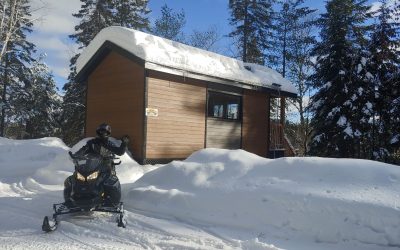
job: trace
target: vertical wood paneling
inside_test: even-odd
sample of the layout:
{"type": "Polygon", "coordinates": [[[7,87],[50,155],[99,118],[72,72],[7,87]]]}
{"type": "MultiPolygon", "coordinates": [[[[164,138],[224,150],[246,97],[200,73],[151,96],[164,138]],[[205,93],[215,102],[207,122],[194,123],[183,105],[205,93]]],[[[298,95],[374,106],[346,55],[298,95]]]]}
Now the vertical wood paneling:
{"type": "Polygon", "coordinates": [[[111,125],[112,129],[112,136],[118,138],[126,134],[131,137],[130,148],[135,158],[142,159],[143,155],[143,125],[144,103],[144,67],[143,67],[116,53],[111,52],[98,66],[90,75],[88,79],[87,106],[86,131],[86,136],[95,136],[95,129],[101,123],[105,122],[111,125]]]}
{"type": "Polygon", "coordinates": [[[146,159],[152,159],[185,158],[195,151],[204,148],[205,126],[206,85],[201,82],[196,80],[162,74],[154,74],[148,77],[148,108],[153,108],[158,110],[158,117],[147,117],[147,130],[146,159]]]}
{"type": "Polygon", "coordinates": [[[248,151],[263,157],[267,157],[269,147],[268,143],[269,129],[269,98],[268,94],[245,90],[243,97],[243,117],[242,146],[244,150],[248,151]]]}

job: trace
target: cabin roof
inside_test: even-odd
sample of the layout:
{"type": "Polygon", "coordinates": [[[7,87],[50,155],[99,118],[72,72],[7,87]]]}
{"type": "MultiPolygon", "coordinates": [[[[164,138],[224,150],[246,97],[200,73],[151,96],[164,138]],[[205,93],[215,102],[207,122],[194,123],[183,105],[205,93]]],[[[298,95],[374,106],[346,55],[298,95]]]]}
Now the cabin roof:
{"type": "Polygon", "coordinates": [[[276,92],[277,89],[292,96],[296,95],[297,91],[293,84],[276,71],[267,67],[255,64],[242,62],[242,61],[180,43],[132,29],[116,26],[111,26],[100,31],[87,47],[83,50],[77,61],[77,74],[80,75],[86,70],[98,51],[106,44],[114,44],[136,57],[142,60],[153,69],[155,64],[159,67],[166,67],[181,71],[183,76],[186,73],[193,73],[227,80],[233,83],[243,83],[254,86],[256,88],[267,88],[276,92]]]}

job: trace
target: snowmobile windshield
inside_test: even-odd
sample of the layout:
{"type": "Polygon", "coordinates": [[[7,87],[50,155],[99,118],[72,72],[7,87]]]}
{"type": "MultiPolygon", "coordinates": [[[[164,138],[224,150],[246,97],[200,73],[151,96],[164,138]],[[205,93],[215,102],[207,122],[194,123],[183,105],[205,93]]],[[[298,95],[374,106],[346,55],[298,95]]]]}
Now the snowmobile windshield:
{"type": "Polygon", "coordinates": [[[97,155],[88,155],[83,158],[76,160],[76,165],[77,169],[83,170],[85,172],[91,172],[100,169],[103,163],[104,162],[102,157],[97,155]]]}
{"type": "Polygon", "coordinates": [[[89,155],[86,160],[86,167],[87,167],[91,169],[95,169],[100,167],[103,161],[103,158],[101,156],[93,155],[89,155]]]}

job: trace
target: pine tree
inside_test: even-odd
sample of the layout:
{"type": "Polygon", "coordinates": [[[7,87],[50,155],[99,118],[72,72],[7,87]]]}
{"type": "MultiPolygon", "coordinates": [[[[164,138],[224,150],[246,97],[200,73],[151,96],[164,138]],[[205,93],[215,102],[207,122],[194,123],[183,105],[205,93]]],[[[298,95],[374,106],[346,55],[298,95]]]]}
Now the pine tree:
{"type": "Polygon", "coordinates": [[[241,60],[245,62],[257,63],[263,65],[266,60],[265,50],[273,46],[270,39],[271,35],[273,13],[272,6],[275,0],[229,0],[229,6],[231,13],[230,24],[235,28],[228,36],[236,39],[237,45],[241,56],[241,60]]]}
{"type": "Polygon", "coordinates": [[[285,126],[285,132],[289,132],[290,127],[298,129],[296,140],[291,142],[299,149],[298,153],[302,155],[307,152],[308,142],[310,134],[309,122],[304,103],[305,99],[309,93],[310,84],[308,80],[309,75],[312,71],[311,51],[316,41],[313,33],[315,26],[315,18],[311,15],[317,10],[306,7],[302,7],[304,0],[284,0],[279,2],[280,6],[280,11],[275,15],[274,24],[274,48],[268,51],[271,67],[274,67],[295,85],[298,91],[298,98],[286,100],[295,107],[299,114],[300,122],[297,126],[285,126]]]}
{"type": "MultiPolygon", "coordinates": [[[[148,30],[148,19],[144,16],[150,12],[147,8],[148,1],[144,0],[137,1],[127,0],[81,0],[82,4],[80,11],[76,14],[73,14],[74,17],[81,19],[80,23],[75,27],[75,33],[69,37],[79,44],[79,49],[85,48],[91,41],[102,29],[115,24],[122,25],[125,27],[143,30],[148,30]]],[[[80,54],[78,54],[71,58],[70,65],[70,74],[68,78],[68,82],[64,85],[63,89],[65,93],[63,100],[62,124],[63,136],[64,142],[71,146],[83,137],[85,120],[86,83],[76,83],[74,78],[76,74],[76,61],[80,54]]]]}
{"type": "Polygon", "coordinates": [[[184,42],[185,38],[184,39],[183,29],[186,23],[185,13],[183,9],[179,12],[175,12],[165,4],[161,8],[161,16],[155,20],[155,24],[152,29],[152,33],[157,36],[180,42],[184,42]]]}
{"type": "MultiPolygon", "coordinates": [[[[1,61],[0,73],[1,91],[0,110],[1,108],[0,132],[0,136],[5,136],[6,123],[12,119],[15,119],[14,111],[12,108],[13,104],[10,98],[21,93],[25,81],[26,83],[26,72],[28,71],[28,67],[34,60],[31,55],[35,52],[35,47],[33,43],[29,42],[26,37],[26,34],[32,32],[32,23],[30,19],[31,14],[28,0],[15,1],[11,0],[2,3],[4,12],[9,18],[5,18],[2,28],[7,30],[11,24],[13,27],[12,35],[6,44],[2,38],[3,43],[1,45],[5,52],[1,61]],[[13,12],[17,12],[19,17],[19,18],[12,20],[10,16],[13,12]]],[[[7,33],[1,33],[1,35],[7,35],[7,33]]]]}
{"type": "Polygon", "coordinates": [[[315,72],[312,77],[313,85],[317,90],[316,94],[312,97],[312,104],[310,108],[314,116],[312,121],[313,135],[310,152],[315,155],[334,157],[360,157],[361,151],[361,143],[366,133],[362,124],[362,120],[369,120],[369,111],[363,112],[366,105],[369,109],[364,97],[369,95],[368,90],[370,89],[362,71],[365,59],[366,35],[369,27],[364,24],[369,16],[369,7],[365,5],[366,0],[329,0],[326,5],[327,12],[318,20],[321,30],[320,34],[321,40],[315,48],[316,64],[315,72]]]}
{"type": "Polygon", "coordinates": [[[372,135],[373,155],[373,159],[387,161],[400,147],[400,57],[400,25],[399,20],[394,18],[396,9],[389,5],[386,0],[381,0],[381,5],[375,14],[377,17],[377,21],[373,26],[373,30],[369,50],[371,55],[368,61],[368,72],[374,92],[373,98],[374,117],[372,127],[373,131],[372,135]]]}
{"type": "Polygon", "coordinates": [[[284,0],[280,2],[281,10],[275,15],[274,24],[274,38],[275,38],[273,51],[269,51],[271,62],[276,65],[277,70],[285,77],[286,75],[287,67],[289,62],[293,56],[293,47],[304,41],[302,39],[306,39],[305,44],[309,44],[311,38],[312,40],[311,34],[307,37],[298,38],[296,32],[298,32],[302,29],[306,29],[314,25],[313,19],[310,19],[310,15],[316,11],[315,9],[311,9],[307,7],[301,7],[305,0],[284,0]]]}

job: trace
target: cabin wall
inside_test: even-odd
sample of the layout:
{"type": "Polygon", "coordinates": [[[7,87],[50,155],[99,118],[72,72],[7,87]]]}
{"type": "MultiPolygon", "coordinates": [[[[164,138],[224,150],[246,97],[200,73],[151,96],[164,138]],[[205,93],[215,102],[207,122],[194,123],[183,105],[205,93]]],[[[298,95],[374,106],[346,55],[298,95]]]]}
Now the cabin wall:
{"type": "Polygon", "coordinates": [[[129,135],[131,139],[129,147],[135,159],[143,159],[144,121],[144,83],[145,79],[144,72],[144,67],[115,52],[111,52],[101,62],[88,78],[87,91],[87,103],[86,126],[85,131],[87,137],[95,136],[95,131],[98,125],[105,122],[111,125],[112,129],[112,137],[119,138],[125,135],[129,135]]]}
{"type": "Polygon", "coordinates": [[[263,157],[267,157],[269,149],[269,121],[270,123],[269,114],[269,95],[267,94],[253,91],[245,90],[243,96],[243,117],[242,140],[242,148],[247,151],[258,155],[263,157]]]}
{"type": "Polygon", "coordinates": [[[146,141],[146,159],[176,159],[188,157],[191,153],[204,148],[205,132],[206,98],[206,84],[197,80],[150,71],[147,80],[147,108],[155,109],[159,112],[157,116],[147,116],[146,141]]]}

